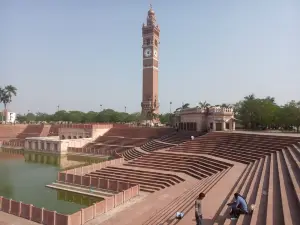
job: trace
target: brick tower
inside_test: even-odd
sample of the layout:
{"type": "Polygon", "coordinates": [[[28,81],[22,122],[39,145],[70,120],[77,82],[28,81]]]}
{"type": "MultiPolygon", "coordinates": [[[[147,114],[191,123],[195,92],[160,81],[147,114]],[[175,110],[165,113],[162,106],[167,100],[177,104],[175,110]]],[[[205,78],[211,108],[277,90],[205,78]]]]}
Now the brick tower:
{"type": "Polygon", "coordinates": [[[150,4],[150,8],[148,12],[147,20],[147,24],[143,24],[142,31],[143,43],[142,47],[143,53],[143,86],[141,108],[142,106],[142,115],[147,118],[148,113],[152,111],[156,114],[160,113],[159,112],[158,91],[158,73],[159,51],[159,37],[160,31],[159,27],[156,22],[156,17],[151,5],[150,4]]]}

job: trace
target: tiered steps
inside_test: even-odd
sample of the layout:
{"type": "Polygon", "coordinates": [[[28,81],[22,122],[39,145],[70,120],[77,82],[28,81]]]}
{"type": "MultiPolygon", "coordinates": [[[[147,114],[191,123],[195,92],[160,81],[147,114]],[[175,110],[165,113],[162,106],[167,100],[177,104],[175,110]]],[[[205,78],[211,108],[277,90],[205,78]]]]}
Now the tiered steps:
{"type": "Polygon", "coordinates": [[[106,167],[106,168],[87,174],[89,176],[98,177],[102,178],[115,180],[132,183],[133,184],[140,184],[140,190],[143,191],[152,193],[161,189],[172,186],[184,181],[181,177],[175,175],[149,171],[137,170],[128,168],[118,167],[106,167]]]}
{"type": "Polygon", "coordinates": [[[141,146],[141,149],[145,151],[150,152],[161,149],[165,148],[169,148],[175,145],[166,143],[160,142],[155,141],[157,140],[152,140],[150,141],[145,144],[141,146]]]}
{"type": "Polygon", "coordinates": [[[226,169],[219,172],[198,182],[194,187],[186,191],[178,197],[171,202],[166,206],[159,210],[148,219],[143,225],[166,225],[177,224],[178,222],[175,217],[176,212],[180,211],[186,214],[193,206],[195,200],[201,191],[207,193],[212,187],[218,183],[218,181],[231,169],[226,169]]]}
{"type": "Polygon", "coordinates": [[[122,157],[127,161],[135,159],[140,157],[144,155],[144,153],[142,153],[142,152],[135,149],[136,148],[132,148],[128,150],[123,153],[122,152],[122,157]]]}
{"type": "Polygon", "coordinates": [[[202,134],[198,132],[176,132],[169,135],[164,136],[158,139],[153,140],[141,146],[141,150],[142,149],[145,151],[150,152],[161,149],[165,148],[169,148],[177,145],[184,142],[191,140],[191,136],[197,137],[202,134]]]}
{"type": "MultiPolygon", "coordinates": [[[[237,221],[232,221],[227,218],[224,222],[224,217],[220,216],[217,224],[223,224],[227,225],[231,224],[248,225],[262,225],[266,224],[285,225],[293,225],[300,224],[300,187],[300,172],[299,163],[300,153],[297,145],[292,145],[281,151],[278,151],[256,161],[251,171],[247,180],[239,185],[236,192],[238,192],[245,197],[249,205],[255,204],[255,209],[252,215],[241,215],[237,221]]],[[[228,214],[228,208],[225,214],[228,214]]]]}
{"type": "Polygon", "coordinates": [[[149,154],[145,155],[145,157],[141,157],[137,159],[124,164],[124,166],[130,166],[146,168],[153,169],[158,169],[168,171],[179,172],[184,173],[198,179],[202,179],[206,177],[210,176],[222,170],[232,166],[232,164],[227,163],[216,160],[202,156],[196,155],[173,154],[167,153],[156,152],[149,154]]]}

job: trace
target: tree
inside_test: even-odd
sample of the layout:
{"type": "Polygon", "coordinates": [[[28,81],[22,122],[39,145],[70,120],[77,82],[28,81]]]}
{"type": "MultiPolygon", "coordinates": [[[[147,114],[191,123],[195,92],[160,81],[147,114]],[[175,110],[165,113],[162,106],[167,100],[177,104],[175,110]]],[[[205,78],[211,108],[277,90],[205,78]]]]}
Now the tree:
{"type": "Polygon", "coordinates": [[[180,111],[184,109],[186,109],[190,107],[190,104],[188,103],[183,104],[181,107],[180,107],[175,110],[176,111],[180,111]]]}
{"type": "Polygon", "coordinates": [[[199,105],[201,109],[205,110],[206,115],[210,114],[209,113],[209,109],[211,106],[208,102],[204,101],[205,102],[199,102],[199,105]]]}

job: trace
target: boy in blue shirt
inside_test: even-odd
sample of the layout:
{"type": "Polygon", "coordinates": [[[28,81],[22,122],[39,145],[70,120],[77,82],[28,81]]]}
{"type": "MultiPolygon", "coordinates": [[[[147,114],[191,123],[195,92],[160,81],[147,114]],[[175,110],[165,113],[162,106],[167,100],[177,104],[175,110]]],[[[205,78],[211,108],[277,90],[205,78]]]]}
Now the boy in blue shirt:
{"type": "Polygon", "coordinates": [[[233,217],[230,219],[234,220],[238,218],[240,214],[248,214],[248,206],[246,200],[238,193],[236,193],[234,194],[235,202],[227,204],[230,206],[231,206],[231,210],[230,215],[233,217]]]}

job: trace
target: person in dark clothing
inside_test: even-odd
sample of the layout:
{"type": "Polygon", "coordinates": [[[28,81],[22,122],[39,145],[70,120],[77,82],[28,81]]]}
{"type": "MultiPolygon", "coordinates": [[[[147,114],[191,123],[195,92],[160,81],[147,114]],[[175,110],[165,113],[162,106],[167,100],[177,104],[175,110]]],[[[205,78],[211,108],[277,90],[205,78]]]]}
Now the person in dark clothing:
{"type": "Polygon", "coordinates": [[[237,219],[240,215],[241,214],[248,214],[248,206],[246,201],[244,197],[242,197],[239,193],[235,193],[234,196],[235,201],[233,203],[229,203],[228,206],[231,206],[231,210],[230,214],[232,218],[230,219],[234,220],[237,219]]]}

